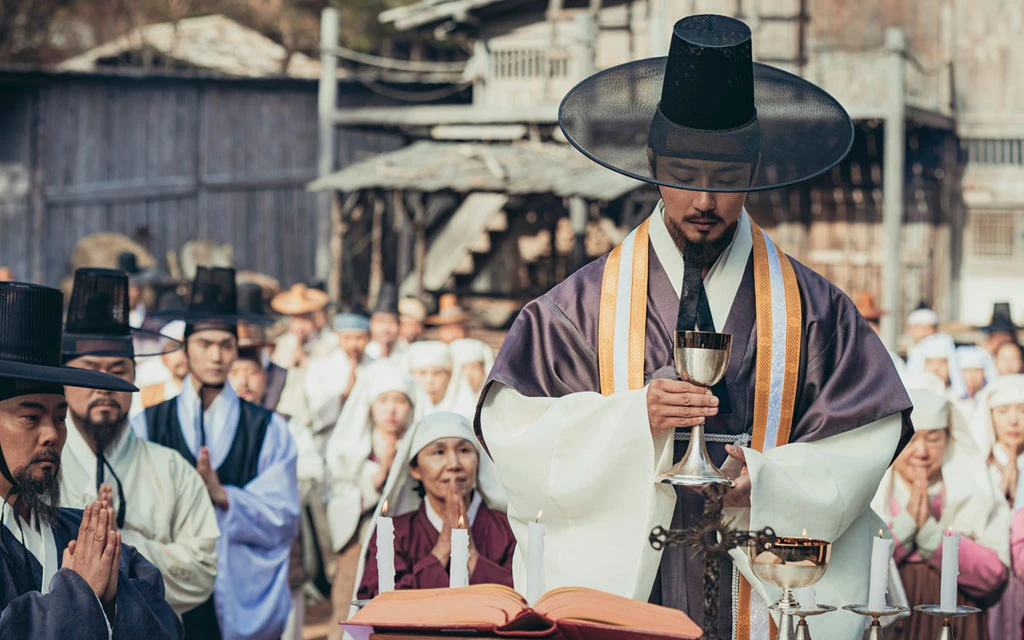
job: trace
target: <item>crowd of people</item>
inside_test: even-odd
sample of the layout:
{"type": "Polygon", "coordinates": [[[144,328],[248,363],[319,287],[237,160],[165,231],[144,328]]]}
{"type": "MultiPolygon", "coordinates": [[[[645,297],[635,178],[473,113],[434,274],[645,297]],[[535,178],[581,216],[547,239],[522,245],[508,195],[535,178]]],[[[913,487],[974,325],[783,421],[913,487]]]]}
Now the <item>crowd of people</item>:
{"type": "MultiPolygon", "coordinates": [[[[979,329],[982,338],[975,344],[958,344],[952,334],[940,332],[938,314],[923,306],[907,316],[906,359],[892,355],[913,402],[912,422],[916,431],[881,483],[871,507],[887,522],[895,542],[894,581],[897,598],[910,606],[938,603],[943,536],[950,532],[960,536],[958,603],[981,608],[986,614],[955,620],[956,637],[1007,640],[1024,637],[1024,510],[1024,495],[1018,499],[1024,461],[1024,361],[1008,304],[996,304],[990,324],[979,329]]],[[[917,613],[897,622],[893,638],[926,638],[938,635],[940,620],[917,613]]],[[[868,297],[862,297],[858,305],[863,315],[876,327],[880,315],[868,297]]]]}
{"type": "MultiPolygon", "coordinates": [[[[109,596],[110,574],[103,589],[82,573],[114,638],[120,616],[147,618],[156,637],[223,638],[300,638],[308,598],[331,597],[331,635],[338,638],[355,600],[377,595],[376,524],[382,514],[394,517],[396,588],[446,587],[452,528],[466,527],[471,533],[469,582],[511,584],[516,540],[508,521],[506,493],[471,424],[495,354],[486,343],[466,337],[468,314],[447,294],[433,316],[418,297],[399,298],[393,285],[383,285],[372,310],[332,308],[324,290],[300,284],[274,294],[255,284],[236,285],[233,269],[200,267],[187,295],[165,294],[153,309],[131,304],[144,281],[119,270],[79,269],[68,304],[57,370],[101,376],[56,384],[5,379],[0,414],[8,404],[52,391],[56,402],[30,402],[44,414],[66,412],[66,436],[40,440],[38,452],[28,448],[22,461],[4,429],[4,490],[22,495],[3,516],[7,558],[28,558],[5,566],[19,593],[61,593],[60,566],[74,572],[81,531],[108,531],[107,542],[92,547],[122,556],[120,590],[137,589],[130,595],[109,596]],[[60,455],[59,487],[33,476],[30,469],[55,451],[60,455]],[[46,549],[47,538],[60,540],[61,564],[46,549]]],[[[1024,364],[1008,308],[998,306],[979,344],[957,345],[930,309],[915,310],[907,320],[907,358],[890,352],[913,402],[913,437],[885,474],[871,507],[886,521],[896,542],[892,574],[894,600],[912,605],[937,602],[943,538],[948,531],[960,535],[959,602],[984,609],[986,616],[958,619],[958,637],[1008,639],[1024,635],[1024,364]]],[[[919,638],[937,634],[936,619],[915,614],[895,622],[894,638],[919,638]]],[[[857,307],[874,327],[880,316],[870,299],[862,298],[857,307]]],[[[72,592],[80,584],[64,577],[72,592]]]]}

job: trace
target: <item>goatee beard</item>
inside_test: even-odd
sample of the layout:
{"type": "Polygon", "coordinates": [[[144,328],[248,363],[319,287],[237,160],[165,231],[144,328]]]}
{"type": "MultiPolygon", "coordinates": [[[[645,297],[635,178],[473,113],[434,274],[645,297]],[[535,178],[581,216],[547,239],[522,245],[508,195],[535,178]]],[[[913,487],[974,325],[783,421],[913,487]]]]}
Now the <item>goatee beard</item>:
{"type": "Polygon", "coordinates": [[[76,427],[95,444],[98,453],[107,453],[110,446],[122,433],[128,422],[126,414],[120,413],[115,417],[108,420],[93,421],[88,417],[93,407],[91,403],[84,416],[72,411],[71,413],[76,427]]]}
{"type": "Polygon", "coordinates": [[[59,453],[54,449],[49,449],[31,458],[29,464],[19,469],[13,474],[15,482],[19,489],[18,502],[24,507],[30,518],[34,514],[43,525],[50,526],[56,524],[59,516],[60,496],[60,482],[59,453]],[[58,466],[55,472],[46,471],[41,478],[35,478],[29,471],[32,464],[43,460],[56,458],[58,466]]]}
{"type": "Polygon", "coordinates": [[[738,226],[738,221],[728,226],[720,237],[714,240],[703,242],[691,242],[686,236],[679,225],[670,220],[668,216],[665,216],[666,226],[672,239],[683,255],[684,263],[688,265],[698,265],[702,268],[710,268],[717,259],[733,240],[738,226]]]}

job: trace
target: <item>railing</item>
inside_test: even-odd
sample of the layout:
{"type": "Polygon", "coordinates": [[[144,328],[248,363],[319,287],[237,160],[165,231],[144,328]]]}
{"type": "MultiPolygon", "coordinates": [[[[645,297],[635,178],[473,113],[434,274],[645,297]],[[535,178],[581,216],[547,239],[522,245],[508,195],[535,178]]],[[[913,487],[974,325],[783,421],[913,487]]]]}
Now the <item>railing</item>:
{"type": "Polygon", "coordinates": [[[481,85],[476,89],[475,102],[483,106],[531,106],[547,104],[557,104],[574,83],[575,71],[573,56],[566,49],[523,48],[494,48],[487,53],[486,74],[481,85]]]}

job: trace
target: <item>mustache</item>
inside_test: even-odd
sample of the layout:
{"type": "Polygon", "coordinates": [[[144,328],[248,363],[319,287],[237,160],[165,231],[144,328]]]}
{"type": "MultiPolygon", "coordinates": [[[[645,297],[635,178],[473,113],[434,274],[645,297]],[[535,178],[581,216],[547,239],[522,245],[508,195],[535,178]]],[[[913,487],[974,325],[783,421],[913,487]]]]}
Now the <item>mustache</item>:
{"type": "Polygon", "coordinates": [[[29,461],[29,465],[44,462],[56,462],[59,466],[60,460],[60,456],[56,449],[51,447],[48,447],[43,451],[33,456],[29,461]]]}
{"type": "Polygon", "coordinates": [[[90,411],[94,408],[108,406],[121,410],[121,406],[111,398],[97,398],[89,403],[88,408],[90,411]]]}
{"type": "Polygon", "coordinates": [[[697,213],[684,216],[684,221],[689,222],[712,222],[725,223],[724,219],[716,214],[713,209],[709,211],[702,211],[697,213]]]}

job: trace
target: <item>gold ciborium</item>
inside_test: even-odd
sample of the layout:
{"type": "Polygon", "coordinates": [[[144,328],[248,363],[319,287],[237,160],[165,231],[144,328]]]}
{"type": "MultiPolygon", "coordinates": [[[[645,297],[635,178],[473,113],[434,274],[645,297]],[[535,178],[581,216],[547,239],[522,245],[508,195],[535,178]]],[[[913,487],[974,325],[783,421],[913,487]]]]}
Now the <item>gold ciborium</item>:
{"type": "Polygon", "coordinates": [[[751,540],[746,547],[752,571],[760,581],[782,588],[781,598],[768,608],[781,614],[778,640],[794,640],[793,615],[800,610],[800,604],[794,596],[793,590],[813,585],[825,575],[830,558],[831,544],[826,541],[800,537],[778,537],[773,540],[751,540]]]}
{"type": "MultiPolygon", "coordinates": [[[[698,331],[674,331],[674,358],[676,368],[683,381],[706,388],[712,387],[724,377],[730,361],[732,334],[698,331]]],[[[703,423],[693,427],[688,448],[682,460],[657,478],[659,482],[692,487],[704,487],[717,484],[732,486],[734,482],[719,470],[709,457],[705,442],[705,427],[703,423]]]]}

